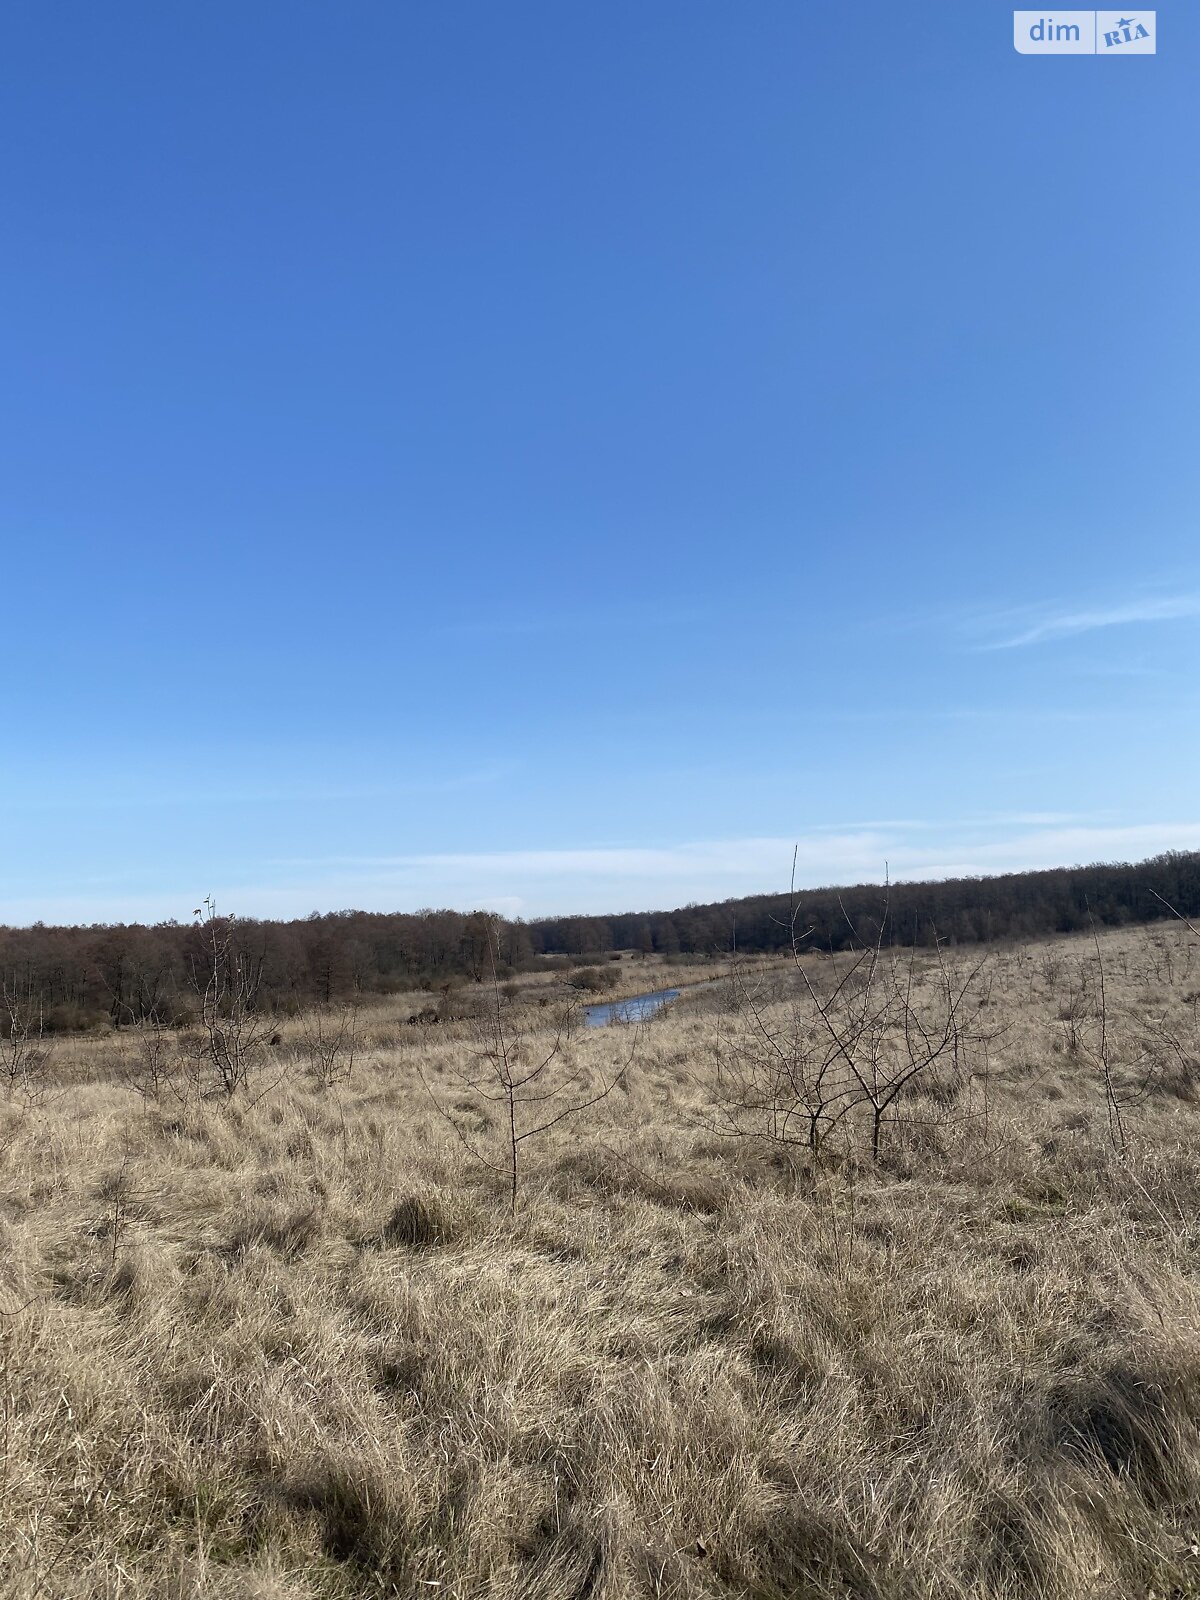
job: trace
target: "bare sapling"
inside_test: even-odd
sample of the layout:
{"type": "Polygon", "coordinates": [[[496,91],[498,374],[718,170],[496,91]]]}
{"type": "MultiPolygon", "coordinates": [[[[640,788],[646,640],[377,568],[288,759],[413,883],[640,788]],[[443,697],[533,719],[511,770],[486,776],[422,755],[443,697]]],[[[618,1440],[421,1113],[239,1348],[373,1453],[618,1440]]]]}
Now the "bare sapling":
{"type": "Polygon", "coordinates": [[[766,987],[761,978],[753,982],[740,962],[732,970],[734,1033],[727,1039],[719,1039],[715,1133],[760,1139],[771,1145],[805,1148],[814,1159],[854,1105],[854,1085],[842,1069],[839,1049],[816,1024],[812,1008],[804,998],[782,1001],[766,987]]]}
{"type": "Polygon", "coordinates": [[[1147,1100],[1162,1074],[1162,1065],[1157,1045],[1163,1037],[1170,1039],[1170,1029],[1147,1028],[1151,1046],[1140,1051],[1134,1060],[1127,1060],[1120,1076],[1115,1069],[1115,1044],[1113,1022],[1119,1019],[1110,1016],[1105,961],[1094,916],[1087,906],[1094,953],[1097,1031],[1094,1038],[1081,1037],[1078,1051],[1097,1072],[1103,1089],[1110,1145],[1123,1161],[1128,1153],[1129,1111],[1147,1100]]]}
{"type": "Polygon", "coordinates": [[[1099,988],[1098,1012],[1100,1031],[1097,1059],[1103,1081],[1111,1144],[1124,1157],[1127,1144],[1121,1101],[1114,1084],[1110,1051],[1104,964],[1097,929],[1089,907],[1089,919],[1094,946],[1099,988]]]}
{"type": "Polygon", "coordinates": [[[106,1222],[109,1244],[108,1276],[110,1283],[115,1277],[119,1252],[128,1226],[130,1208],[136,1197],[132,1182],[131,1161],[131,1151],[127,1143],[120,1167],[107,1181],[103,1191],[112,1208],[106,1222]]]}
{"type": "Polygon", "coordinates": [[[187,1087],[180,1070],[178,1030],[155,1005],[149,1012],[130,1015],[130,1026],[136,1042],[136,1051],[131,1064],[130,1082],[133,1088],[147,1100],[159,1101],[168,1087],[180,1098],[186,1097],[187,1087]]]}
{"type": "Polygon", "coordinates": [[[0,1042],[0,1085],[7,1097],[20,1096],[30,1104],[39,1102],[44,1095],[51,1058],[51,1047],[46,1031],[42,999],[30,981],[23,983],[13,977],[0,984],[0,1027],[4,1035],[0,1042]]]}
{"type": "Polygon", "coordinates": [[[505,1180],[511,1208],[516,1211],[523,1172],[524,1146],[605,1100],[625,1078],[636,1052],[638,1033],[635,1029],[627,1058],[609,1072],[594,1075],[570,1053],[569,1038],[578,1002],[571,1000],[559,1011],[551,1034],[522,1033],[516,1025],[498,979],[496,963],[498,944],[495,924],[489,920],[489,949],[487,960],[491,975],[489,1005],[476,1022],[474,1046],[465,1065],[449,1062],[446,1068],[455,1085],[455,1103],[449,1107],[434,1089],[424,1066],[417,1064],[423,1085],[437,1111],[475,1161],[505,1180]],[[489,1145],[480,1142],[489,1125],[496,1130],[489,1145]]]}
{"type": "Polygon", "coordinates": [[[801,929],[793,862],[789,937],[798,990],[790,1006],[760,1002],[755,990],[741,989],[736,1010],[749,1021],[723,1063],[718,1099],[727,1132],[744,1132],[755,1126],[762,1137],[782,1145],[805,1144],[815,1157],[832,1131],[866,1114],[872,1160],[879,1161],[885,1122],[897,1113],[902,1099],[923,1084],[949,1103],[974,1075],[973,1055],[980,1040],[979,1014],[990,999],[981,980],[987,957],[962,970],[952,963],[935,933],[930,956],[921,956],[915,946],[902,956],[884,946],[889,930],[890,884],[885,871],[883,904],[871,940],[863,939],[843,907],[851,944],[848,952],[825,956],[819,973],[814,968],[810,929],[801,929]]]}
{"type": "Polygon", "coordinates": [[[878,942],[863,965],[852,970],[862,973],[860,984],[840,983],[829,997],[820,994],[802,967],[802,979],[820,1025],[824,1028],[836,1058],[842,1062],[869,1117],[871,1159],[880,1160],[883,1127],[904,1096],[941,1070],[962,1075],[964,1057],[982,998],[979,982],[985,963],[983,959],[962,973],[949,964],[941,941],[934,942],[932,970],[922,970],[915,946],[903,957],[883,954],[878,942]]]}
{"type": "MultiPolygon", "coordinates": [[[[777,981],[768,982],[763,974],[748,982],[746,963],[735,952],[730,974],[730,1012],[743,1024],[723,1052],[718,1035],[718,1132],[757,1136],[770,1143],[787,1147],[804,1146],[817,1159],[827,1139],[854,1105],[853,1085],[842,1071],[838,1050],[816,1025],[812,1007],[803,996],[784,1005],[777,981]]],[[[795,883],[797,851],[793,854],[787,930],[793,964],[798,969],[812,930],[799,931],[800,910],[795,883]]],[[[852,962],[841,983],[851,980],[857,962],[852,962]]]]}
{"type": "Polygon", "coordinates": [[[933,958],[920,963],[915,942],[904,957],[883,951],[890,913],[890,879],[885,866],[884,899],[873,942],[864,941],[843,907],[843,914],[851,935],[852,960],[827,994],[819,992],[800,957],[800,939],[793,937],[793,960],[818,1025],[825,1035],[835,1061],[841,1062],[869,1116],[871,1160],[879,1162],[884,1123],[908,1093],[943,1072],[956,1081],[950,1086],[938,1084],[944,1098],[972,1076],[967,1057],[975,1038],[979,1016],[989,999],[981,983],[987,956],[962,971],[948,961],[943,941],[933,932],[933,958]]]}
{"type": "Polygon", "coordinates": [[[236,918],[218,916],[215,904],[209,896],[197,912],[200,954],[191,961],[190,979],[200,1005],[200,1040],[192,1063],[200,1092],[208,1086],[228,1100],[250,1087],[252,1075],[264,1052],[270,1021],[257,1005],[263,977],[263,956],[252,953],[244,944],[236,918]]]}
{"type": "Polygon", "coordinates": [[[318,1006],[314,1011],[304,1014],[301,1020],[303,1048],[314,1076],[323,1087],[328,1089],[350,1082],[360,1046],[357,1003],[351,1003],[339,1009],[331,1006],[318,1006]]]}
{"type": "Polygon", "coordinates": [[[1162,996],[1154,1013],[1142,1018],[1142,1032],[1148,1054],[1159,1064],[1159,1081],[1170,1085],[1171,1090],[1183,1100],[1195,1100],[1200,1089],[1200,1015],[1197,1004],[1200,996],[1194,989],[1175,996],[1162,996]]]}

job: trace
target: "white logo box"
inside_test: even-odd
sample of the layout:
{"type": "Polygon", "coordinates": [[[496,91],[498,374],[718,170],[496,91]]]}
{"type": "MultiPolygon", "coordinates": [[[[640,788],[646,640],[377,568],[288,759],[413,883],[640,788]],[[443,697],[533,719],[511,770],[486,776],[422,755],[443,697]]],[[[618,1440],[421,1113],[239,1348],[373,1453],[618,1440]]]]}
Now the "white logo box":
{"type": "Polygon", "coordinates": [[[1020,54],[1091,55],[1156,54],[1156,11],[1078,11],[1014,11],[1014,47],[1020,54]]]}

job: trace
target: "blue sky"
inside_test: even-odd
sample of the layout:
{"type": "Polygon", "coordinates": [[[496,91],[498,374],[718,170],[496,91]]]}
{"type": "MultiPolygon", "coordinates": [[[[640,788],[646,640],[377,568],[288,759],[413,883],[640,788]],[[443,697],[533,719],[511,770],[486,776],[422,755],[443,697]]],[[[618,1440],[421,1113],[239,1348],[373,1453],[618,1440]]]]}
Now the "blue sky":
{"type": "Polygon", "coordinates": [[[668,905],[785,886],[795,842],[806,882],[1005,869],[1200,847],[1200,635],[1197,11],[1159,8],[1159,55],[1131,60],[1017,56],[1010,10],[990,4],[538,3],[150,5],[9,7],[0,28],[0,125],[5,199],[0,270],[0,490],[5,660],[0,916],[12,922],[186,916],[206,892],[245,915],[485,904],[521,914],[668,905]]]}

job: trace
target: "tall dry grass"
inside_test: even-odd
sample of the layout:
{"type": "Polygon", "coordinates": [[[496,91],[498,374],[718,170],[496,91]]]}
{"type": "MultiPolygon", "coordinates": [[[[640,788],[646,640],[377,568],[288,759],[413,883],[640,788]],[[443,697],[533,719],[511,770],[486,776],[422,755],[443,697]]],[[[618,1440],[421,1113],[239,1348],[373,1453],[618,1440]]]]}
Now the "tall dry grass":
{"type": "MultiPolygon", "coordinates": [[[[723,1112],[718,1070],[740,1046],[746,1010],[729,988],[703,990],[645,1029],[622,1084],[586,1114],[532,1144],[515,1215],[497,1175],[473,1160],[426,1094],[458,1095],[472,1025],[413,1028],[390,1010],[365,1015],[351,1080],[324,1086],[294,1022],[260,1068],[261,1098],[137,1093],[137,1040],[128,1036],[61,1041],[45,1070],[45,1096],[0,1098],[0,1593],[7,1597],[148,1596],[854,1597],[858,1598],[1200,1595],[1200,1172],[1195,1141],[1200,957],[1182,929],[1103,937],[1111,1070],[1126,1101],[1127,1150],[1114,1148],[1096,1058],[1099,1022],[1094,950],[1082,939],[993,954],[985,1076],[917,1086],[893,1108],[877,1164],[853,1118],[820,1161],[723,1112]]],[[[629,1035],[574,1030],[565,1048],[570,1070],[607,1074],[629,1035]]],[[[553,1020],[518,994],[508,1024],[535,1044],[553,1020]]],[[[503,1138],[479,1106],[451,1102],[481,1141],[503,1138]]],[[[778,974],[764,1003],[784,1010],[795,998],[778,974]]]]}

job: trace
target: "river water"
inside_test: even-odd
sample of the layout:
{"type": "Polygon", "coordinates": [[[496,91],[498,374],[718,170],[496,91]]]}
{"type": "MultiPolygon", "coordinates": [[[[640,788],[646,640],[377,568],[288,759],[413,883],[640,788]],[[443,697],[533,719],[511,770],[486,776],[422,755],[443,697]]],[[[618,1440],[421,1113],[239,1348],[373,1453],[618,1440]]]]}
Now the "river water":
{"type": "Polygon", "coordinates": [[[664,1005],[678,997],[680,991],[674,988],[651,992],[626,999],[588,1006],[585,1010],[585,1024],[590,1027],[606,1026],[614,1022],[644,1022],[656,1014],[664,1005]]]}

